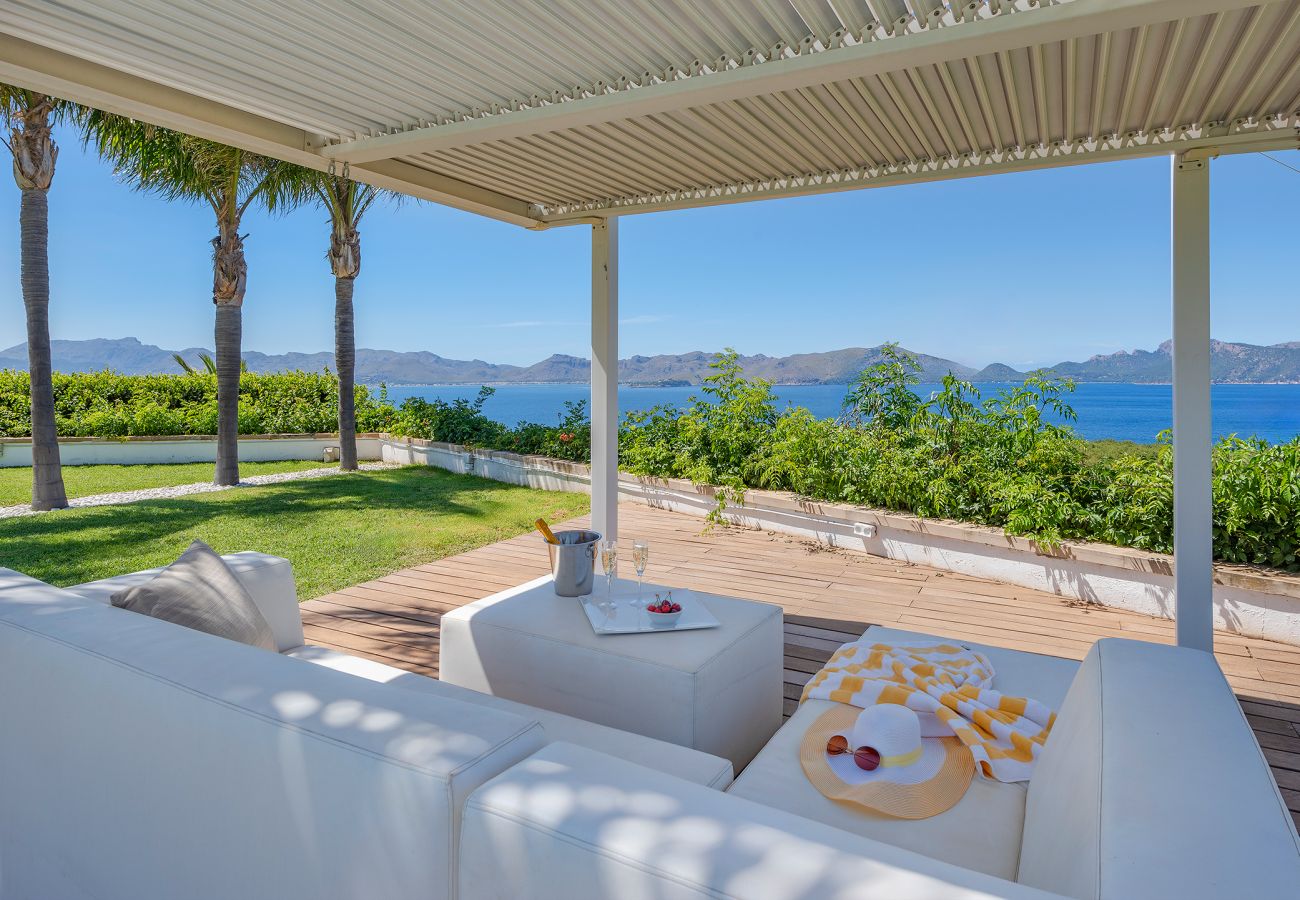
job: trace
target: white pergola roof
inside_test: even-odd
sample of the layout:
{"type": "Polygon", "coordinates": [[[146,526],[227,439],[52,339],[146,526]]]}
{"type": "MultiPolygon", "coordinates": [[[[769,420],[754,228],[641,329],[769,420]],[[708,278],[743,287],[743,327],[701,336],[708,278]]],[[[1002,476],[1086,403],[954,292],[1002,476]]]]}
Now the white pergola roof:
{"type": "Polygon", "coordinates": [[[1174,551],[1179,644],[1212,648],[1213,601],[1210,395],[1209,160],[1214,154],[1300,147],[1300,0],[461,0],[0,0],[0,80],[316,168],[344,165],[354,178],[527,227],[592,224],[592,522],[606,536],[617,536],[618,217],[624,214],[1143,156],[1172,155],[1171,241],[1174,350],[1174,551]]]}
{"type": "Polygon", "coordinates": [[[0,79],[314,166],[348,162],[354,177],[529,227],[590,221],[612,215],[1201,149],[1228,152],[1300,146],[1300,0],[688,0],[478,0],[468,3],[405,0],[265,2],[254,0],[5,0],[0,25],[0,79]]]}

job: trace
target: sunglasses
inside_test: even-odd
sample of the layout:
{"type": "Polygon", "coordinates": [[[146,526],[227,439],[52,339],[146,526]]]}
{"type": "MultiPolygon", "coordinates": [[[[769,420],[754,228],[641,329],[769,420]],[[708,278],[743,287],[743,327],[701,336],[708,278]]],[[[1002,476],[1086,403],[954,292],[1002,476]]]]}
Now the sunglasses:
{"type": "Polygon", "coordinates": [[[831,756],[837,756],[851,753],[857,766],[866,771],[873,771],[879,766],[881,757],[878,751],[874,748],[867,746],[860,747],[854,750],[850,750],[847,738],[842,735],[834,735],[829,739],[826,750],[827,754],[831,756]]]}

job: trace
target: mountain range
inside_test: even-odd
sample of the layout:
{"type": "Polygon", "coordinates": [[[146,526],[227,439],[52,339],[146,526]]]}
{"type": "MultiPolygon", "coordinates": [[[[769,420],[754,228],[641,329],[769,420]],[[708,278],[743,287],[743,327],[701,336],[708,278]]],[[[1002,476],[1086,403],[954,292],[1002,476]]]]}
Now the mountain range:
{"type": "MultiPolygon", "coordinates": [[[[589,363],[585,358],[556,354],[528,367],[448,358],[426,351],[409,352],[357,349],[357,381],[368,384],[543,383],[577,383],[589,381],[589,363]]],[[[180,370],[172,355],[177,353],[197,365],[203,347],[171,351],[129,337],[120,339],[56,340],[52,342],[54,369],[65,373],[110,370],[128,374],[176,373],[180,370]]],[[[880,346],[776,357],[759,354],[740,358],[746,374],[781,384],[845,383],[882,358],[880,346]]],[[[1212,378],[1219,383],[1300,383],[1300,340],[1265,346],[1212,340],[1212,378]]],[[[1095,356],[1083,362],[1064,361],[1048,368],[1052,372],[1081,382],[1168,383],[1172,374],[1171,341],[1151,350],[1135,350],[1095,356]]],[[[713,352],[696,351],[688,353],[630,357],[619,362],[620,381],[640,385],[698,384],[708,374],[713,352]]],[[[997,362],[978,369],[932,355],[916,353],[923,381],[936,381],[949,372],[973,382],[1021,381],[1027,374],[997,362]]],[[[334,365],[332,352],[271,354],[249,351],[244,354],[249,371],[318,370],[334,365]]],[[[0,368],[25,369],[28,361],[25,343],[0,351],[0,368]]]]}

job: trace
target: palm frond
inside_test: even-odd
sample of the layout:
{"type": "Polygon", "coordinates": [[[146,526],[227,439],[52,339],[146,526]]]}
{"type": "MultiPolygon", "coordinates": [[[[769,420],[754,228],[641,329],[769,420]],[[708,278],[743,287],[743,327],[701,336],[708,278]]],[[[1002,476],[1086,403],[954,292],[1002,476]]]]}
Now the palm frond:
{"type": "Polygon", "coordinates": [[[259,161],[257,173],[260,181],[259,198],[270,213],[282,213],[304,204],[317,202],[315,171],[305,167],[275,159],[264,158],[259,161]]]}
{"type": "Polygon", "coordinates": [[[86,109],[77,117],[85,145],[93,148],[112,165],[118,177],[139,190],[157,195],[164,199],[208,203],[219,217],[231,217],[235,220],[260,194],[264,181],[263,162],[256,154],[119,115],[86,109]]]}
{"type": "Polygon", "coordinates": [[[0,123],[10,127],[29,110],[41,102],[47,102],[49,106],[49,118],[52,123],[75,117],[82,108],[78,104],[28,89],[0,82],[0,123]]]}
{"type": "Polygon", "coordinates": [[[277,193],[276,198],[287,195],[294,205],[311,202],[328,213],[332,225],[342,225],[348,228],[356,228],[362,218],[375,201],[381,199],[392,202],[398,201],[403,195],[335,174],[282,163],[289,171],[278,173],[274,189],[277,193]]]}
{"type": "Polygon", "coordinates": [[[84,143],[112,165],[118,178],[139,190],[157,195],[167,200],[204,201],[216,206],[217,181],[215,169],[220,167],[220,156],[198,139],[136,120],[98,110],[87,110],[80,118],[84,143]]]}
{"type": "Polygon", "coordinates": [[[367,184],[359,184],[354,221],[359,221],[372,204],[378,199],[383,199],[391,202],[395,205],[400,203],[403,195],[395,192],[383,190],[367,184]]]}

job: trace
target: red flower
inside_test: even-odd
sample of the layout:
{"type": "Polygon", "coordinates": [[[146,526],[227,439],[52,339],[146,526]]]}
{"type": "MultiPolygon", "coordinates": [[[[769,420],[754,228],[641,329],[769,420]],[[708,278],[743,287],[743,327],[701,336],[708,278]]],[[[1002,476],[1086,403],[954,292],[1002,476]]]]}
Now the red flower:
{"type": "Polygon", "coordinates": [[[573,437],[572,433],[562,432],[559,435],[560,442],[565,443],[572,441],[573,437]]]}

